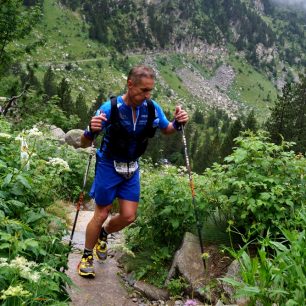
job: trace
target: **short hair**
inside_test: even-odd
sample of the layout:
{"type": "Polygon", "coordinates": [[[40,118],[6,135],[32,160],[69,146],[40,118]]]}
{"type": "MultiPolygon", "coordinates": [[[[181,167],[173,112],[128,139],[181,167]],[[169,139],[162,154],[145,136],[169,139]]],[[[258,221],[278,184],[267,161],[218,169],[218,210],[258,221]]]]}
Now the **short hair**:
{"type": "Polygon", "coordinates": [[[140,79],[146,77],[146,78],[150,78],[155,80],[156,76],[156,75],[153,69],[150,67],[143,65],[139,65],[132,68],[129,73],[128,76],[127,80],[131,80],[136,84],[140,82],[140,79]]]}

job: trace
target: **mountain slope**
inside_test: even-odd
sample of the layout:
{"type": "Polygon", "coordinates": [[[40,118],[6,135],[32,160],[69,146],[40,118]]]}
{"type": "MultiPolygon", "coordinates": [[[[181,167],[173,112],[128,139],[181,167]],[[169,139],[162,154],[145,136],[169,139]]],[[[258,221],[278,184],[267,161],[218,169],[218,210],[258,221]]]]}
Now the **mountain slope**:
{"type": "Polygon", "coordinates": [[[283,61],[281,52],[275,52],[279,34],[271,26],[274,16],[280,12],[273,10],[267,5],[268,1],[219,1],[215,3],[203,0],[187,1],[137,1],[133,0],[121,1],[110,0],[106,1],[81,1],[64,0],[60,2],[44,0],[44,15],[41,23],[28,41],[40,41],[40,46],[25,58],[28,63],[37,63],[37,75],[41,80],[49,65],[53,67],[58,80],[65,76],[69,79],[74,97],[83,91],[89,106],[101,93],[104,98],[112,94],[119,94],[125,86],[125,75],[131,65],[144,62],[153,65],[159,72],[159,80],[156,91],[153,97],[159,100],[167,108],[172,109],[169,105],[180,102],[192,110],[196,105],[202,109],[213,106],[221,107],[232,117],[236,117],[239,111],[249,112],[252,107],[263,120],[267,115],[268,109],[277,94],[276,86],[281,87],[288,75],[293,79],[296,68],[283,61]],[[193,84],[186,83],[186,76],[188,81],[193,80],[193,84]],[[125,51],[121,55],[115,51],[125,51]],[[63,5],[71,7],[73,11],[63,5]]]}

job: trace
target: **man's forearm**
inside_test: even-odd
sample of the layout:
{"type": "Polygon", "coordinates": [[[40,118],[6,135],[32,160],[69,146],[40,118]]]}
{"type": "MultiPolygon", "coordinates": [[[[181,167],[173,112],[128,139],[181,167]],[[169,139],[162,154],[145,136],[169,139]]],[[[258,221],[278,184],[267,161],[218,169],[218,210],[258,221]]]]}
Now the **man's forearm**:
{"type": "Polygon", "coordinates": [[[172,123],[171,121],[165,129],[161,129],[161,132],[165,135],[170,135],[178,131],[177,130],[173,125],[173,121],[172,123]]]}

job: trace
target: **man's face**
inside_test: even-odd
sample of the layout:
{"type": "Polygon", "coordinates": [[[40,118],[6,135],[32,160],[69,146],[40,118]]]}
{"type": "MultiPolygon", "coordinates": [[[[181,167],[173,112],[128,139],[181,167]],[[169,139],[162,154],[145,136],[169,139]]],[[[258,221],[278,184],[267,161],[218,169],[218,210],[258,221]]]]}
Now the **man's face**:
{"type": "Polygon", "coordinates": [[[128,88],[130,99],[131,97],[132,106],[138,106],[142,104],[142,103],[145,99],[149,99],[151,95],[151,91],[153,90],[154,86],[154,79],[145,77],[139,80],[139,82],[135,83],[131,80],[128,80],[128,88]]]}

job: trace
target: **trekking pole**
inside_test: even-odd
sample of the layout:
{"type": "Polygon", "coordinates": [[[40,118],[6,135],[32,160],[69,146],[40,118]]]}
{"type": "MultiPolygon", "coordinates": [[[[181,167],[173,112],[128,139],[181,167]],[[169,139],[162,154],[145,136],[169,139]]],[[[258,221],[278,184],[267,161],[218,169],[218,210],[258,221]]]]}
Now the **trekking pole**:
{"type": "Polygon", "coordinates": [[[182,131],[182,136],[184,148],[185,157],[186,165],[188,171],[190,187],[192,196],[192,203],[194,211],[197,229],[200,244],[202,257],[201,255],[201,257],[204,265],[204,269],[206,269],[206,264],[205,260],[203,256],[204,250],[203,242],[201,233],[201,229],[199,219],[198,211],[195,202],[195,192],[193,179],[190,164],[187,148],[187,143],[184,129],[184,125],[181,125],[182,131]]]}
{"type": "Polygon", "coordinates": [[[86,170],[84,175],[83,186],[78,200],[76,209],[77,209],[75,217],[71,234],[69,243],[69,247],[71,246],[75,230],[80,209],[81,205],[85,204],[84,203],[84,194],[85,188],[87,181],[89,170],[92,158],[94,153],[95,153],[94,148],[94,143],[97,136],[97,134],[95,134],[91,147],[91,151],[88,158],[86,170]]]}

